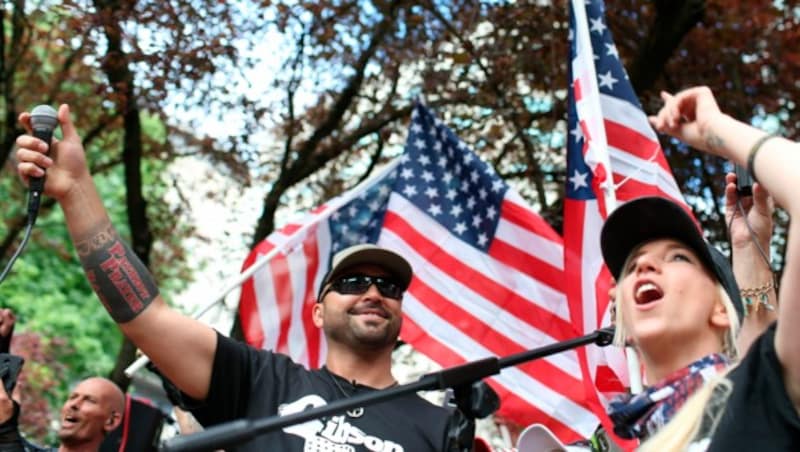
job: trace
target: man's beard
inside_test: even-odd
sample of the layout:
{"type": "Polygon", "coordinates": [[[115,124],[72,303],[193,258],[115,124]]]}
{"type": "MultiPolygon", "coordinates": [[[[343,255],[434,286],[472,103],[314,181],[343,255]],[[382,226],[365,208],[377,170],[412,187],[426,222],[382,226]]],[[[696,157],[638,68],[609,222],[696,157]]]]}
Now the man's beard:
{"type": "Polygon", "coordinates": [[[372,350],[379,350],[394,346],[397,340],[402,322],[402,318],[391,317],[378,327],[365,325],[357,318],[347,313],[342,313],[346,318],[344,322],[325,322],[324,332],[329,339],[349,346],[355,349],[372,350]]]}

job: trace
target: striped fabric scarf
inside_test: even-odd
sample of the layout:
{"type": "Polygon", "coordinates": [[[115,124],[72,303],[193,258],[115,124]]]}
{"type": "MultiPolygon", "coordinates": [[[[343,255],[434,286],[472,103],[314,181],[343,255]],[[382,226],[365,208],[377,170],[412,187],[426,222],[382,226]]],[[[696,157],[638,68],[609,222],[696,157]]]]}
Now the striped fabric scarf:
{"type": "Polygon", "coordinates": [[[619,396],[609,403],[608,414],[614,424],[614,432],[622,438],[631,439],[644,439],[653,434],[670,421],[674,415],[692,394],[696,391],[707,381],[728,367],[729,363],[728,358],[721,354],[710,354],[675,372],[655,385],[649,387],[641,393],[634,395],[627,394],[619,396]]]}

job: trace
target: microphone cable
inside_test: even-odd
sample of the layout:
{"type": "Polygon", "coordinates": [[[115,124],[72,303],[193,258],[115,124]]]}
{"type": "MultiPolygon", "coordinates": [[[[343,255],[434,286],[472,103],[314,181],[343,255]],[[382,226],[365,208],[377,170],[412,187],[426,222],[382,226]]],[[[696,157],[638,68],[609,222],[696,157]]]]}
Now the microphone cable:
{"type": "Polygon", "coordinates": [[[42,194],[32,191],[29,194],[29,206],[35,204],[37,208],[33,213],[29,208],[24,235],[22,241],[13,254],[0,275],[0,283],[2,283],[12,268],[14,263],[26,246],[30,238],[34,224],[38,215],[38,207],[39,202],[32,199],[33,197],[40,198],[42,194]]]}

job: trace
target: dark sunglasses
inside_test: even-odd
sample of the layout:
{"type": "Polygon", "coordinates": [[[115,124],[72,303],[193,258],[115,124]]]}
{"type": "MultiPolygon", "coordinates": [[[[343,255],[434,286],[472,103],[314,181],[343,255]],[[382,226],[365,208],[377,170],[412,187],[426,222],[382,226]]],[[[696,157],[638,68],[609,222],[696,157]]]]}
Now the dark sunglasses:
{"type": "Polygon", "coordinates": [[[365,293],[371,285],[375,285],[382,296],[394,299],[401,300],[404,290],[398,283],[389,278],[381,276],[357,275],[351,275],[335,279],[330,285],[329,290],[333,290],[341,294],[352,295],[359,295],[365,293]]]}

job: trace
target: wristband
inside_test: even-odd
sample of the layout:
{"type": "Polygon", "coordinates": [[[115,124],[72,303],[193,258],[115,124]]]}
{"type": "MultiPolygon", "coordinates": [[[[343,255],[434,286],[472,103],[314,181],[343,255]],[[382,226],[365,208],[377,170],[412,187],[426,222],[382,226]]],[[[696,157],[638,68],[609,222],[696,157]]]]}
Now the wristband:
{"type": "Polygon", "coordinates": [[[763,136],[758,139],[751,148],[748,154],[747,161],[747,169],[751,177],[754,182],[759,182],[755,174],[754,162],[757,154],[760,150],[764,143],[771,139],[780,136],[775,133],[771,133],[763,136]]]}

